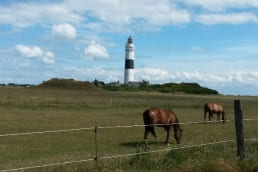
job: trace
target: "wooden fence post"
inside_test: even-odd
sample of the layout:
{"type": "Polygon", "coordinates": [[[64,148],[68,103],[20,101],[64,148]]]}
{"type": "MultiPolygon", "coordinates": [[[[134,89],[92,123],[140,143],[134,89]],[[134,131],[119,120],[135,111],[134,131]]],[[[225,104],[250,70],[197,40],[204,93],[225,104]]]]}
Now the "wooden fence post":
{"type": "Polygon", "coordinates": [[[244,143],[243,126],[243,115],[242,108],[240,100],[234,100],[234,105],[235,121],[236,134],[237,148],[237,155],[242,161],[245,157],[244,150],[244,143]]]}
{"type": "Polygon", "coordinates": [[[98,159],[98,152],[97,139],[97,134],[98,128],[96,125],[94,130],[95,134],[95,158],[94,159],[97,163],[98,159]]]}

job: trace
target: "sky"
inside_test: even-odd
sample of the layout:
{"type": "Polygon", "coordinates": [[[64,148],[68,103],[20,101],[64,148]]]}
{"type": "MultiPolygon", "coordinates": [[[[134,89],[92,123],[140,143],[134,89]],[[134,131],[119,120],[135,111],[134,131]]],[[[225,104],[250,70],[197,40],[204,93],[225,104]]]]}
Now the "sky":
{"type": "Polygon", "coordinates": [[[244,95],[258,95],[258,0],[252,0],[114,0],[1,0],[0,5],[0,83],[38,84],[52,78],[71,78],[82,81],[92,81],[96,78],[106,83],[117,81],[123,82],[125,57],[125,46],[128,37],[132,35],[135,46],[135,80],[147,80],[151,83],[186,82],[195,82],[203,86],[217,90],[221,94],[244,95]]]}

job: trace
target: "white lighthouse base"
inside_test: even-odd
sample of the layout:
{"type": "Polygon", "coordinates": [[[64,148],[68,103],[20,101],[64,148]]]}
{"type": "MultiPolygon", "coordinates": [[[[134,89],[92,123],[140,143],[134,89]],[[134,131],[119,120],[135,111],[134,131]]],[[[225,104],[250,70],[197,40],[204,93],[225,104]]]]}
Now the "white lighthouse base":
{"type": "Polygon", "coordinates": [[[133,82],[134,80],[134,69],[125,69],[124,80],[124,84],[128,84],[128,82],[133,82]]]}

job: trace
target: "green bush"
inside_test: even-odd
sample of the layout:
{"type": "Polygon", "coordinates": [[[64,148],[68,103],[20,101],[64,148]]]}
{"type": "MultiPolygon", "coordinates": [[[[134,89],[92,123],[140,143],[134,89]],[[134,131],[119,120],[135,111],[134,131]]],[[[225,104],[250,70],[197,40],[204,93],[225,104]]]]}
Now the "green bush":
{"type": "Polygon", "coordinates": [[[173,83],[158,84],[148,85],[144,83],[139,86],[140,87],[133,86],[129,86],[125,84],[113,86],[114,85],[105,85],[103,88],[103,89],[111,91],[151,91],[165,93],[177,93],[181,92],[181,93],[200,94],[217,94],[219,93],[215,90],[213,90],[208,88],[202,87],[197,83],[179,83],[181,84],[173,83]]]}

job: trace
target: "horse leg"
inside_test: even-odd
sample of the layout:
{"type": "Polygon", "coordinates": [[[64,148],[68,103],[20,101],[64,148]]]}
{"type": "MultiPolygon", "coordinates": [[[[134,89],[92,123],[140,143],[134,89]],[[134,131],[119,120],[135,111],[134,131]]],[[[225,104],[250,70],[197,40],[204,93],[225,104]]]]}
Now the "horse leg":
{"type": "Polygon", "coordinates": [[[206,122],[206,115],[207,111],[204,111],[204,122],[206,122]]]}
{"type": "Polygon", "coordinates": [[[147,140],[148,135],[149,131],[147,126],[145,126],[144,139],[145,140],[147,140]]]}
{"type": "Polygon", "coordinates": [[[150,131],[152,135],[156,138],[156,134],[154,128],[154,126],[149,126],[148,129],[148,131],[150,131]]]}
{"type": "Polygon", "coordinates": [[[225,123],[225,114],[223,110],[222,115],[222,123],[225,123]]]}
{"type": "Polygon", "coordinates": [[[168,142],[171,128],[171,126],[168,126],[164,127],[167,133],[165,144],[169,145],[167,144],[170,144],[168,142]]]}
{"type": "Polygon", "coordinates": [[[217,121],[220,122],[220,112],[218,112],[217,115],[217,121]]]}
{"type": "Polygon", "coordinates": [[[209,123],[213,117],[212,113],[210,111],[209,114],[209,123]]]}

